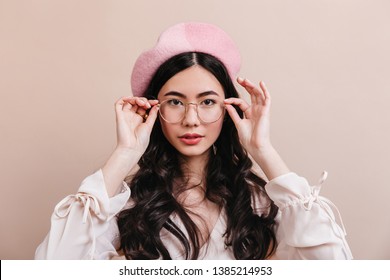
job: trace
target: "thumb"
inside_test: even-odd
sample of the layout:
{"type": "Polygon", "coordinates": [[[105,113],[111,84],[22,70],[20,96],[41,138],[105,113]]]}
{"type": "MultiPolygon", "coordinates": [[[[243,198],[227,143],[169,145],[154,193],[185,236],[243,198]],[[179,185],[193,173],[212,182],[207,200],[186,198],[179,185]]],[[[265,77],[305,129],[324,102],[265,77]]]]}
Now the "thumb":
{"type": "Polygon", "coordinates": [[[158,109],[159,109],[157,105],[154,105],[150,111],[149,110],[149,114],[145,122],[145,123],[148,127],[152,128],[156,120],[158,113],[158,109]]]}
{"type": "Polygon", "coordinates": [[[226,105],[226,109],[228,112],[228,113],[233,121],[236,127],[237,127],[242,120],[235,108],[232,105],[228,104],[230,105],[226,105]]]}

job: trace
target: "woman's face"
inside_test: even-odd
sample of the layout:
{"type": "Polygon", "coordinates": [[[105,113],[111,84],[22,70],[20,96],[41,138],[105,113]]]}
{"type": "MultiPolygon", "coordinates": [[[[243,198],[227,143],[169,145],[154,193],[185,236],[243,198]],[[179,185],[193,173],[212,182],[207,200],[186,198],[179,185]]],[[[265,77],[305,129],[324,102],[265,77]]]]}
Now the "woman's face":
{"type": "Polygon", "coordinates": [[[160,112],[160,120],[163,132],[168,141],[174,146],[179,153],[186,157],[204,156],[216,140],[221,132],[225,112],[223,108],[217,109],[219,105],[223,106],[223,101],[225,97],[223,89],[221,85],[213,74],[200,66],[196,65],[179,72],[166,82],[159,92],[158,99],[161,105],[160,112]],[[165,119],[174,118],[178,120],[169,122],[161,117],[165,115],[165,119]],[[222,115],[215,121],[220,111],[222,115]],[[165,103],[164,108],[162,103],[165,103]],[[182,117],[175,118],[182,115],[182,117]]]}

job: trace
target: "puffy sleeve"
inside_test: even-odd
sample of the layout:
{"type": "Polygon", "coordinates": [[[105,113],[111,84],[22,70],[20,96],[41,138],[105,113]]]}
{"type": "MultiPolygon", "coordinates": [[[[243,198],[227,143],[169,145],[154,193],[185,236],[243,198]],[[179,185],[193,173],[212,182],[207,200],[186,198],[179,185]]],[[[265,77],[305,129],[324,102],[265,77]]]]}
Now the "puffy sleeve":
{"type": "Polygon", "coordinates": [[[275,259],[352,259],[352,255],[345,237],[346,233],[338,210],[334,204],[329,200],[319,195],[320,190],[322,183],[326,180],[327,173],[324,172],[318,184],[314,186],[310,186],[306,179],[294,173],[289,173],[273,179],[265,186],[267,193],[279,208],[279,212],[276,219],[277,223],[276,237],[278,243],[276,252],[273,257],[275,259]],[[335,212],[339,220],[340,226],[336,221],[335,212]]]}
{"type": "Polygon", "coordinates": [[[49,232],[45,239],[38,247],[35,254],[35,259],[108,259],[117,256],[116,247],[118,240],[118,231],[115,216],[118,212],[124,208],[130,196],[130,190],[124,182],[120,193],[113,197],[109,198],[105,187],[103,175],[101,170],[84,179],[77,193],[66,197],[56,205],[51,218],[51,227],[49,232]]]}

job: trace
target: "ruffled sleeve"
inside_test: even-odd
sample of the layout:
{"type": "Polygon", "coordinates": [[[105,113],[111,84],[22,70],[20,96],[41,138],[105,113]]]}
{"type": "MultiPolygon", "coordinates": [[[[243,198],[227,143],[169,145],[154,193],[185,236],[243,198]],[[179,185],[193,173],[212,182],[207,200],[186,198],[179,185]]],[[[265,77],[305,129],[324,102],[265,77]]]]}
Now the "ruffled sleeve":
{"type": "Polygon", "coordinates": [[[101,169],[84,180],[76,194],[67,196],[57,204],[51,218],[51,226],[50,231],[43,242],[39,246],[36,251],[35,258],[38,259],[108,259],[117,255],[115,246],[118,236],[118,231],[116,221],[114,217],[126,204],[130,196],[130,191],[128,187],[124,182],[121,188],[121,192],[112,198],[109,198],[105,187],[103,175],[101,169]]]}
{"type": "Polygon", "coordinates": [[[270,181],[266,186],[267,193],[279,208],[279,212],[277,218],[277,228],[276,235],[278,244],[276,252],[273,257],[276,259],[352,259],[352,255],[345,238],[346,232],[341,219],[341,216],[336,206],[329,200],[319,195],[321,187],[327,176],[324,171],[318,184],[314,186],[310,186],[306,179],[294,173],[289,173],[276,178],[270,181]]]}

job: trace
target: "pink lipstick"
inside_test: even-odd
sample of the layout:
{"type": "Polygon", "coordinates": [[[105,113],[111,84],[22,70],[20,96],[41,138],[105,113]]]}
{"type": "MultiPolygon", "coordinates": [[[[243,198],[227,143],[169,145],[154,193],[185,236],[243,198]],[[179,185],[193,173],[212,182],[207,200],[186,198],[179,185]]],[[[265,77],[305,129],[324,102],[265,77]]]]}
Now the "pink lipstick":
{"type": "Polygon", "coordinates": [[[200,135],[195,133],[187,133],[179,137],[180,140],[187,145],[195,145],[199,143],[202,139],[204,137],[200,135]]]}

